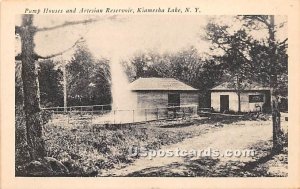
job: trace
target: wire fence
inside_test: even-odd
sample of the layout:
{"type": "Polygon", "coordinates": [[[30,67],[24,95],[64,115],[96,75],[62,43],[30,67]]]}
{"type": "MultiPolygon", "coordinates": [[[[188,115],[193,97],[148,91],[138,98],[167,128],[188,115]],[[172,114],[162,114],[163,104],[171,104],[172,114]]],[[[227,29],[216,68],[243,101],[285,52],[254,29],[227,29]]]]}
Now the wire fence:
{"type": "Polygon", "coordinates": [[[59,107],[41,108],[50,115],[50,122],[61,122],[70,124],[74,123],[84,122],[88,122],[94,124],[120,124],[141,122],[145,122],[150,121],[171,119],[180,118],[185,118],[197,115],[197,105],[187,105],[175,106],[163,107],[147,108],[143,108],[124,110],[112,110],[111,105],[96,105],[92,106],[81,106],[63,107],[59,107]]]}
{"type": "Polygon", "coordinates": [[[105,105],[100,105],[82,106],[78,106],[60,107],[52,107],[42,108],[42,110],[46,110],[51,111],[54,113],[62,113],[71,111],[72,112],[77,112],[94,111],[110,111],[112,109],[111,104],[107,104],[105,105]]]}

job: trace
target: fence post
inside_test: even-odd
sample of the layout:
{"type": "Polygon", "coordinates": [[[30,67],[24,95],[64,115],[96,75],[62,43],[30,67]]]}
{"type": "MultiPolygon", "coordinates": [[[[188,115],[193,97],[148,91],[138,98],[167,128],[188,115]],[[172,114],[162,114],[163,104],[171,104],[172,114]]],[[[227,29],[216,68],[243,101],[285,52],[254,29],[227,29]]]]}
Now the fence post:
{"type": "Polygon", "coordinates": [[[69,113],[67,114],[68,120],[68,125],[69,123],[70,115],[70,111],[66,113],[69,113]]]}
{"type": "Polygon", "coordinates": [[[147,121],[147,109],[145,109],[145,121],[147,121]]]}
{"type": "Polygon", "coordinates": [[[159,111],[158,113],[159,109],[157,108],[156,107],[157,112],[156,110],[157,121],[159,117],[158,115],[159,111]]]}
{"type": "Polygon", "coordinates": [[[93,110],[92,108],[91,117],[91,124],[93,124],[93,110]]]}
{"type": "Polygon", "coordinates": [[[134,109],[133,111],[133,124],[134,122],[134,109]]]}
{"type": "Polygon", "coordinates": [[[114,110],[114,125],[115,123],[115,114],[116,110],[114,110]]]}

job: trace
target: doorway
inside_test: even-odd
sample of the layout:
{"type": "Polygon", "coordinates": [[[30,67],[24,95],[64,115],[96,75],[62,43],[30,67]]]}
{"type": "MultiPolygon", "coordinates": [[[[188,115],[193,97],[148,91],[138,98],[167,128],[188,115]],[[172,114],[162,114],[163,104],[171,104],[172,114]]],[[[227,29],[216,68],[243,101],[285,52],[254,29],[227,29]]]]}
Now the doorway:
{"type": "Polygon", "coordinates": [[[222,112],[229,111],[229,95],[220,95],[220,112],[222,112]]]}

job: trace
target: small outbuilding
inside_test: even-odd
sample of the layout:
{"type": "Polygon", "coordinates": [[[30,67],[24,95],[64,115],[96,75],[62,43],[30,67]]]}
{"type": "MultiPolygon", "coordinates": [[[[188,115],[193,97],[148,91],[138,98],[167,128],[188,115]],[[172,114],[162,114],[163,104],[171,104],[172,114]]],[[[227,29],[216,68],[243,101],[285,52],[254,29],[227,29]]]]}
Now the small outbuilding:
{"type": "Polygon", "coordinates": [[[136,103],[138,108],[148,108],[178,106],[190,105],[193,106],[198,106],[199,97],[198,96],[198,90],[182,82],[172,78],[157,78],[151,77],[153,78],[140,78],[134,81],[129,85],[133,93],[136,97],[136,103]]]}
{"type": "Polygon", "coordinates": [[[230,82],[225,82],[211,89],[211,106],[215,112],[238,112],[239,104],[239,100],[238,95],[240,92],[240,108],[241,112],[249,112],[266,111],[270,109],[271,100],[270,93],[270,87],[265,87],[259,83],[246,81],[241,83],[239,91],[233,81],[228,81],[230,82]]]}

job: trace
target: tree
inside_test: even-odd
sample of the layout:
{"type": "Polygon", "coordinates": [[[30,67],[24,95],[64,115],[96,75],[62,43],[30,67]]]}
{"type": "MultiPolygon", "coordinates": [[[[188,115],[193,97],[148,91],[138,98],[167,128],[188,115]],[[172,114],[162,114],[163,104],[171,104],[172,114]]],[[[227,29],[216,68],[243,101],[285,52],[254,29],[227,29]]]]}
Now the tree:
{"type": "Polygon", "coordinates": [[[283,24],[275,25],[275,20],[274,15],[265,15],[261,16],[243,16],[242,19],[245,20],[247,25],[255,29],[262,28],[266,29],[268,34],[267,39],[266,45],[268,48],[266,52],[267,60],[269,67],[269,82],[271,90],[271,107],[272,111],[273,133],[273,151],[281,151],[282,147],[280,139],[280,135],[282,134],[280,120],[281,115],[279,110],[278,83],[278,79],[282,71],[281,70],[283,64],[284,66],[287,62],[286,47],[287,49],[286,41],[287,43],[287,38],[282,41],[278,42],[275,38],[275,34],[277,31],[277,29],[283,26],[283,24]]]}
{"type": "Polygon", "coordinates": [[[238,18],[243,24],[240,29],[234,32],[229,32],[229,26],[221,26],[215,23],[209,23],[206,28],[207,32],[206,38],[211,41],[215,49],[220,49],[224,52],[218,59],[226,62],[228,71],[234,74],[234,69],[238,70],[239,76],[242,76],[246,78],[253,78],[264,82],[270,86],[271,90],[273,133],[273,149],[276,151],[281,150],[280,139],[279,139],[281,131],[280,126],[280,113],[278,107],[278,78],[285,75],[287,71],[287,57],[286,52],[287,44],[286,46],[287,39],[280,41],[275,39],[275,34],[282,25],[281,24],[276,26],[274,22],[274,15],[265,15],[261,16],[239,16],[238,18]],[[262,32],[266,30],[266,35],[265,40],[260,41],[253,38],[249,33],[254,30],[259,30],[262,32]]]}
{"type": "Polygon", "coordinates": [[[131,62],[125,64],[126,68],[126,72],[130,77],[133,80],[139,77],[155,77],[174,78],[184,82],[187,84],[199,89],[199,95],[201,100],[200,105],[202,107],[210,107],[210,98],[209,91],[215,84],[223,74],[222,65],[218,64],[214,61],[210,59],[202,59],[198,52],[196,48],[192,47],[187,48],[177,52],[160,54],[153,52],[142,53],[138,54],[132,58],[131,62]]]}
{"type": "Polygon", "coordinates": [[[70,48],[56,54],[51,55],[44,57],[39,55],[35,53],[34,48],[35,48],[34,39],[35,34],[38,32],[48,31],[67,26],[79,24],[85,24],[98,21],[94,19],[89,19],[81,21],[68,22],[55,26],[50,27],[38,28],[33,25],[33,15],[27,14],[22,16],[22,22],[21,26],[15,26],[15,33],[20,36],[21,42],[21,53],[14,58],[22,62],[22,73],[21,75],[23,84],[24,108],[26,124],[26,136],[28,147],[29,153],[32,160],[44,157],[46,155],[46,151],[44,141],[42,135],[42,123],[40,103],[40,94],[39,87],[38,74],[37,61],[40,59],[46,59],[54,57],[60,55],[69,50],[78,44],[82,39],[80,39],[72,46],[70,48]]]}
{"type": "Polygon", "coordinates": [[[98,60],[96,61],[92,76],[91,81],[94,85],[94,86],[91,91],[91,96],[93,97],[92,102],[94,104],[103,104],[103,105],[112,103],[111,86],[111,77],[110,70],[109,61],[105,59],[101,59],[103,60],[98,60]]]}
{"type": "Polygon", "coordinates": [[[45,107],[51,107],[62,106],[63,102],[63,74],[62,70],[58,68],[57,63],[50,59],[46,59],[46,60],[39,61],[39,72],[38,76],[39,80],[40,96],[41,104],[45,107]]]}
{"type": "Polygon", "coordinates": [[[23,83],[24,103],[24,108],[26,123],[26,128],[27,142],[29,149],[29,153],[32,159],[36,159],[40,157],[44,157],[46,155],[46,151],[44,146],[44,142],[42,138],[42,121],[40,111],[41,111],[40,106],[39,83],[38,82],[37,57],[34,52],[34,36],[36,32],[36,29],[33,25],[33,15],[24,15],[22,19],[22,23],[21,27],[17,31],[21,37],[22,47],[21,45],[22,52],[21,56],[22,66],[22,79],[23,83]]]}
{"type": "Polygon", "coordinates": [[[110,87],[111,82],[110,73],[109,61],[104,59],[96,60],[84,44],[80,44],[75,51],[74,55],[66,66],[68,95],[69,105],[77,105],[106,104],[110,104],[111,100],[110,87]]]}
{"type": "Polygon", "coordinates": [[[141,53],[137,54],[131,59],[130,66],[133,72],[134,72],[132,77],[135,79],[139,78],[140,77],[160,77],[160,76],[159,72],[154,68],[156,68],[155,65],[158,64],[158,63],[161,58],[162,57],[158,54],[153,52],[149,52],[147,53],[141,53]]]}
{"type": "Polygon", "coordinates": [[[212,22],[207,24],[206,31],[206,39],[210,40],[214,46],[211,48],[214,50],[220,50],[224,53],[216,57],[215,55],[216,60],[223,64],[223,68],[228,71],[231,76],[234,82],[232,84],[237,94],[238,98],[238,112],[241,112],[241,100],[240,96],[243,88],[242,85],[242,81],[246,78],[252,77],[254,71],[252,62],[254,57],[249,56],[249,44],[253,39],[247,34],[245,29],[242,28],[232,33],[229,31],[230,27],[226,25],[222,26],[212,22]]]}

